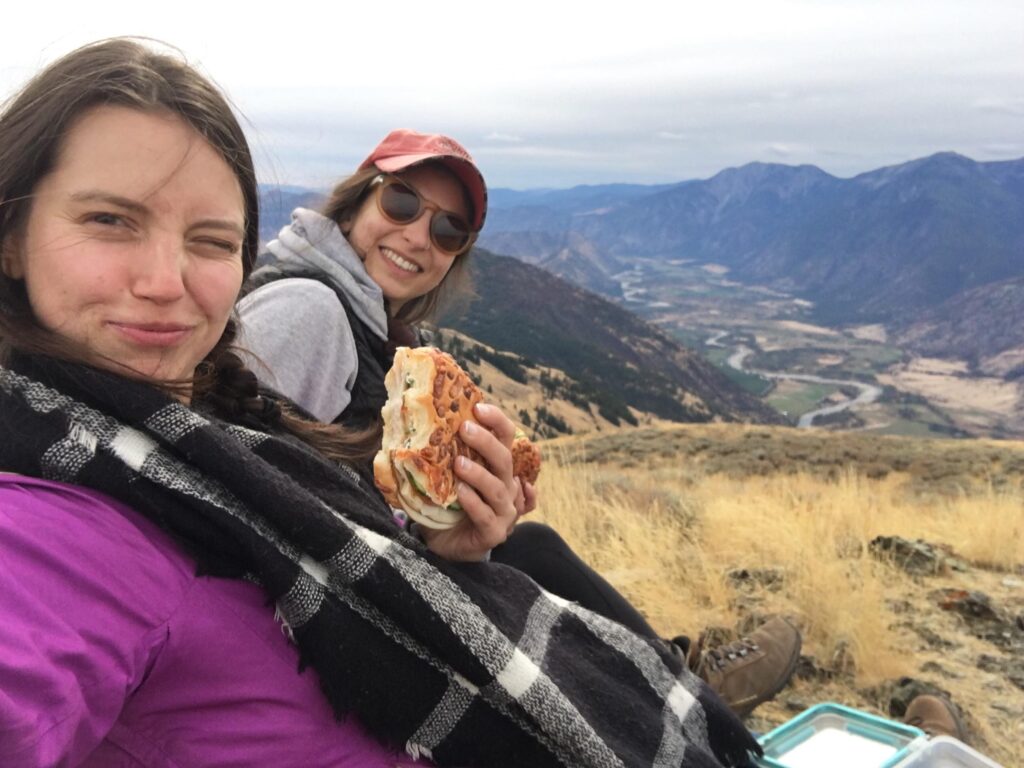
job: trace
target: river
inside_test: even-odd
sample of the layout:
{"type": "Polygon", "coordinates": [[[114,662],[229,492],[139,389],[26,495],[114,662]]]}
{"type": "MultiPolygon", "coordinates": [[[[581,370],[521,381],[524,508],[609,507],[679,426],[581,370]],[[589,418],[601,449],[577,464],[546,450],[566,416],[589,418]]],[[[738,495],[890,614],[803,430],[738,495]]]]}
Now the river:
{"type": "MultiPolygon", "coordinates": [[[[873,403],[881,396],[883,390],[879,386],[858,381],[828,378],[809,374],[784,373],[747,369],[743,367],[744,362],[754,351],[742,345],[727,359],[727,364],[733,369],[775,380],[789,380],[812,383],[817,383],[856,388],[860,393],[854,398],[805,413],[800,416],[797,426],[801,428],[811,428],[815,418],[836,413],[862,405],[873,403]]],[[[705,343],[712,346],[720,346],[721,335],[717,334],[705,343]]]]}

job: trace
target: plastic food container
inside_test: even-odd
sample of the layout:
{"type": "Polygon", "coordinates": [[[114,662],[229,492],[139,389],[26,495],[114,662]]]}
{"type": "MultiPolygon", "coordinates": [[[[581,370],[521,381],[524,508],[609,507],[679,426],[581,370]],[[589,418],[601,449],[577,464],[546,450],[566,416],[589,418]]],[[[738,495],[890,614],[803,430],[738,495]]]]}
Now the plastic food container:
{"type": "Polygon", "coordinates": [[[982,755],[960,741],[948,736],[940,736],[931,738],[898,764],[896,768],[1001,768],[997,763],[982,755]]]}
{"type": "Polygon", "coordinates": [[[828,702],[811,707],[796,717],[759,738],[765,755],[757,763],[766,768],[893,768],[902,763],[926,738],[924,732],[917,728],[834,703],[828,702]]]}

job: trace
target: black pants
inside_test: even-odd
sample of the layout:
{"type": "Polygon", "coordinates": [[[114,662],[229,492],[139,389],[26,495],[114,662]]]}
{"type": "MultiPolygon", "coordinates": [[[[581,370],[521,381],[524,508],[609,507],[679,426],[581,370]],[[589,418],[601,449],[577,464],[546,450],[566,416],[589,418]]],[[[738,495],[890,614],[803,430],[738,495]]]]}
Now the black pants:
{"type": "Polygon", "coordinates": [[[653,639],[659,636],[637,610],[603,578],[576,555],[556,531],[546,525],[532,522],[519,523],[505,543],[491,551],[491,561],[511,566],[527,574],[547,591],[578,604],[605,617],[619,622],[638,634],[653,639]]]}

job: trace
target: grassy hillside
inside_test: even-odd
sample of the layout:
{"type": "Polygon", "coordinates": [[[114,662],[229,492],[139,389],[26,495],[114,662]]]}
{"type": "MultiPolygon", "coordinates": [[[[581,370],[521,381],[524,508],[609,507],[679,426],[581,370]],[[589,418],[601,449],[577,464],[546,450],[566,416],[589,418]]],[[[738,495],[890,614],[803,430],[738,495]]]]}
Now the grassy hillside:
{"type": "Polygon", "coordinates": [[[485,390],[487,401],[499,407],[534,439],[611,430],[620,422],[649,425],[663,422],[656,415],[613,402],[611,408],[593,390],[559,369],[534,363],[518,355],[493,348],[449,329],[443,329],[434,334],[433,343],[454,356],[475,382],[485,390]]]}
{"type": "Polygon", "coordinates": [[[766,730],[814,703],[831,699],[885,715],[899,712],[901,696],[913,686],[944,690],[965,710],[973,744],[1008,767],[1024,763],[1024,444],[809,434],[789,429],[717,424],[629,430],[547,442],[540,484],[540,507],[535,516],[554,525],[592,563],[635,602],[663,635],[709,631],[724,640],[746,631],[772,612],[793,616],[805,635],[804,657],[797,680],[773,702],[756,710],[749,725],[766,730]],[[915,550],[923,565],[917,573],[906,570],[916,562],[872,543],[879,536],[926,541],[915,550]]]}

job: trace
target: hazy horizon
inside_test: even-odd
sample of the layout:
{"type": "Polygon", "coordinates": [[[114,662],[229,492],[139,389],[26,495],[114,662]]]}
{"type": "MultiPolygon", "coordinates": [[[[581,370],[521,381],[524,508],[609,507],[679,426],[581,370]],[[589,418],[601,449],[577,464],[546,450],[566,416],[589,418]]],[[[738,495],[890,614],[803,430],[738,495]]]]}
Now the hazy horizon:
{"type": "MultiPolygon", "coordinates": [[[[741,168],[747,165],[757,163],[795,167],[810,165],[828,173],[827,169],[811,164],[757,161],[751,161],[721,169],[707,176],[680,179],[664,182],[627,182],[619,180],[609,180],[601,182],[559,185],[558,184],[526,187],[516,187],[488,185],[491,192],[499,190],[517,192],[559,191],[581,187],[595,187],[622,184],[645,186],[655,186],[707,180],[726,170],[741,168]]],[[[284,188],[294,188],[298,190],[329,191],[331,185],[317,186],[308,186],[287,181],[265,180],[261,178],[259,182],[261,186],[268,186],[284,188]]],[[[948,154],[951,150],[939,150],[928,155],[912,158],[848,175],[828,174],[839,179],[851,179],[862,174],[927,158],[939,154],[948,154]]],[[[1024,160],[1024,155],[998,160],[980,160],[959,153],[955,153],[975,162],[981,163],[998,162],[1012,162],[1024,160]]]]}
{"type": "Polygon", "coordinates": [[[87,41],[114,35],[146,35],[177,46],[225,89],[244,117],[263,181],[322,188],[351,171],[387,131],[401,126],[452,134],[470,149],[493,188],[556,188],[605,183],[663,183],[710,177],[722,169],[757,161],[814,165],[839,178],[949,150],[982,162],[1024,157],[1024,3],[1008,0],[850,0],[842,2],[728,0],[713,7],[637,0],[626,8],[524,0],[513,9],[452,0],[431,5],[394,0],[386,8],[306,2],[301,13],[255,12],[184,0],[170,13],[156,6],[99,0],[90,4],[17,4],[0,30],[0,95],[6,96],[47,62],[87,41]]]}

